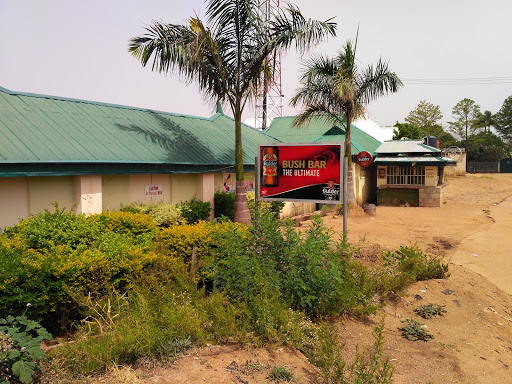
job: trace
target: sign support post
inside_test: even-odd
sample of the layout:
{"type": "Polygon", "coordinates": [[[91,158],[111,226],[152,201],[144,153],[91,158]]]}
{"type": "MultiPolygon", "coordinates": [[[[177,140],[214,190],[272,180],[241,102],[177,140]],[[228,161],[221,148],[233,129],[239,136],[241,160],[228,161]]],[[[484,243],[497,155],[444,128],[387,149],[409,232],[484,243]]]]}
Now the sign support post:
{"type": "Polygon", "coordinates": [[[347,233],[347,220],[348,202],[347,204],[348,198],[347,200],[348,192],[348,157],[344,156],[343,165],[343,232],[345,236],[347,233]]]}
{"type": "Polygon", "coordinates": [[[255,175],[254,179],[255,185],[254,184],[255,190],[255,221],[258,217],[258,214],[260,194],[260,173],[259,158],[255,156],[255,175]]]}

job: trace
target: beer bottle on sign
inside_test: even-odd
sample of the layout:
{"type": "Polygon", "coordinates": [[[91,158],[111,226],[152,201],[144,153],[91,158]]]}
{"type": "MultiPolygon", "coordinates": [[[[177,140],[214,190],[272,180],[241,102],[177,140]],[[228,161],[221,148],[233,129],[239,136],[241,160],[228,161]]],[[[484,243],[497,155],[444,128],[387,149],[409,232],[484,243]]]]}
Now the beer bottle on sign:
{"type": "Polygon", "coordinates": [[[279,185],[278,171],[279,151],[276,146],[266,146],[262,148],[262,160],[261,183],[262,185],[268,187],[274,187],[279,185]]]}

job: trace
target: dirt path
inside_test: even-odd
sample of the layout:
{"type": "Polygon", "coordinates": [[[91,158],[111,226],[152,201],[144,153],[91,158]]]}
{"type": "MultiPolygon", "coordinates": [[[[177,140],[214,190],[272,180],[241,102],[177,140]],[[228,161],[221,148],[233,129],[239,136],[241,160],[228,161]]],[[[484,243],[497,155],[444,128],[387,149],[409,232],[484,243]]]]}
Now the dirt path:
{"type": "Polygon", "coordinates": [[[450,262],[454,264],[461,265],[480,274],[506,292],[512,296],[512,254],[511,250],[512,234],[512,198],[508,198],[499,204],[494,206],[488,210],[488,216],[494,221],[489,227],[484,230],[473,233],[464,239],[450,257],[450,262]]]}

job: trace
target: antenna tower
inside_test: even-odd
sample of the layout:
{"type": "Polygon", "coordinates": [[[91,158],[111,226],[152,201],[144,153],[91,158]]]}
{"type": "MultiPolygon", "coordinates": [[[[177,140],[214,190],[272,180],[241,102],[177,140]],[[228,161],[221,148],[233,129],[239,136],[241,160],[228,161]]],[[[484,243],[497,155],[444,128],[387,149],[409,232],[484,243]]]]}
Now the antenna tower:
{"type": "MultiPolygon", "coordinates": [[[[264,81],[258,92],[256,97],[255,120],[256,128],[263,130],[267,128],[268,119],[271,119],[277,116],[282,116],[283,98],[281,79],[281,53],[276,51],[275,55],[267,57],[268,62],[274,69],[274,74],[272,82],[264,81]]],[[[279,0],[259,0],[259,8],[260,16],[266,26],[268,26],[272,16],[279,8],[279,0]]]]}

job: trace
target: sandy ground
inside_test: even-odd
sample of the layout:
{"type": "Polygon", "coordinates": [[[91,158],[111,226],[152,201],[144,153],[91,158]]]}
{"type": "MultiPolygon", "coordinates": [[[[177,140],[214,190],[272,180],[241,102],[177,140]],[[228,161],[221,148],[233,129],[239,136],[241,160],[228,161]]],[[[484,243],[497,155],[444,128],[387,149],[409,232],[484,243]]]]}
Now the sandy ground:
{"type": "MultiPolygon", "coordinates": [[[[337,318],[333,320],[338,327],[341,341],[345,343],[344,353],[349,362],[354,355],[356,347],[363,348],[372,344],[372,331],[382,315],[385,315],[386,350],[396,368],[394,383],[485,383],[499,384],[512,383],[512,259],[509,251],[512,247],[512,175],[469,175],[450,179],[444,190],[444,204],[441,208],[379,207],[374,217],[367,216],[360,208],[350,212],[348,221],[349,241],[361,248],[360,257],[372,259],[379,250],[395,250],[401,245],[416,244],[428,253],[438,255],[451,264],[449,279],[417,283],[398,299],[388,303],[380,313],[363,321],[337,318]],[[420,341],[412,342],[403,338],[399,329],[406,318],[413,318],[425,324],[435,338],[427,342],[420,341]],[[447,312],[443,317],[424,320],[413,312],[418,305],[429,303],[445,305],[447,312]]],[[[272,367],[281,366],[293,370],[295,383],[319,383],[317,371],[300,352],[284,350],[250,349],[236,345],[200,347],[169,366],[145,370],[115,370],[97,382],[145,383],[270,383],[269,372],[272,367]]],[[[325,223],[339,232],[342,227],[341,217],[325,216],[325,223]]]]}

